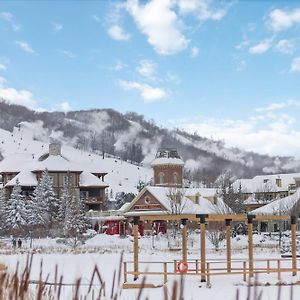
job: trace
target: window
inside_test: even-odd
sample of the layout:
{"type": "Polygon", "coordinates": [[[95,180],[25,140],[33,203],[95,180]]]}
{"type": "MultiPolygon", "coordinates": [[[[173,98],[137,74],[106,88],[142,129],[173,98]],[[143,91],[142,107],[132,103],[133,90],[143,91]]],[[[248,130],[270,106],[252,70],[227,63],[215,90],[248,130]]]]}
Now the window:
{"type": "Polygon", "coordinates": [[[296,179],[295,182],[296,188],[299,188],[300,186],[300,179],[296,179]]]}
{"type": "Polygon", "coordinates": [[[72,184],[72,176],[70,175],[64,175],[63,178],[63,185],[65,185],[69,184],[69,180],[70,180],[70,184],[72,184]]]}
{"type": "Polygon", "coordinates": [[[269,180],[268,179],[264,179],[263,182],[264,184],[268,183],[269,180]]]}
{"type": "Polygon", "coordinates": [[[276,183],[277,187],[282,187],[282,185],[281,178],[276,178],[276,183]]]}
{"type": "Polygon", "coordinates": [[[176,184],[178,183],[178,175],[175,171],[173,174],[173,183],[176,184]]]}
{"type": "Polygon", "coordinates": [[[89,196],[89,192],[87,191],[80,191],[80,197],[83,198],[88,198],[89,196]]]}
{"type": "Polygon", "coordinates": [[[164,184],[165,180],[165,176],[163,172],[160,172],[159,175],[159,182],[160,184],[164,184]]]}
{"type": "Polygon", "coordinates": [[[149,205],[148,204],[150,203],[150,199],[147,195],[144,199],[145,204],[149,205]]]}
{"type": "Polygon", "coordinates": [[[49,175],[49,180],[51,184],[52,186],[54,182],[54,176],[53,175],[49,175]]]}

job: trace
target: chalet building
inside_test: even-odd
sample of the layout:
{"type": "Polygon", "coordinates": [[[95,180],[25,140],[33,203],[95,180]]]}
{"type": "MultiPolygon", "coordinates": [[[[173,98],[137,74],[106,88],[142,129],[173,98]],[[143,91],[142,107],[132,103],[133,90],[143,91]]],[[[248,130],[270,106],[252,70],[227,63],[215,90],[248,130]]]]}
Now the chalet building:
{"type": "Polygon", "coordinates": [[[2,178],[2,183],[6,198],[9,198],[12,190],[18,181],[21,187],[23,195],[27,197],[31,196],[41,177],[43,172],[47,170],[53,184],[54,191],[59,198],[64,184],[71,180],[71,185],[74,194],[82,199],[88,209],[101,210],[105,208],[105,189],[109,185],[103,180],[107,172],[100,170],[97,166],[91,165],[81,165],[80,163],[71,161],[67,157],[62,155],[61,150],[61,145],[57,143],[53,143],[49,145],[49,151],[38,158],[30,154],[15,154],[4,159],[0,164],[0,174],[2,178]]]}
{"type": "MultiPolygon", "coordinates": [[[[147,215],[176,214],[213,214],[229,212],[228,207],[223,203],[222,199],[218,198],[216,189],[198,188],[182,188],[183,178],[183,171],[184,163],[176,149],[159,149],[155,158],[151,165],[154,172],[154,186],[145,186],[140,192],[124,209],[124,216],[130,219],[134,216],[147,215]]],[[[156,233],[161,232],[165,233],[167,229],[167,225],[165,221],[160,221],[159,219],[152,224],[140,224],[140,233],[148,232],[154,229],[150,227],[154,225],[156,233]]]]}
{"type": "MultiPolygon", "coordinates": [[[[144,187],[130,203],[125,203],[118,211],[104,212],[90,212],[87,214],[91,221],[95,229],[108,234],[121,234],[119,235],[131,234],[133,229],[132,220],[134,216],[139,216],[144,214],[149,215],[174,214],[211,214],[228,212],[228,208],[217,195],[217,190],[210,188],[183,188],[183,173],[184,163],[176,149],[159,149],[151,165],[153,169],[154,185],[144,187]]],[[[164,233],[167,231],[167,222],[159,220],[159,216],[157,221],[146,223],[140,221],[139,228],[139,232],[141,235],[164,233]]]]}
{"type": "Polygon", "coordinates": [[[245,212],[249,212],[260,207],[265,205],[275,200],[276,199],[285,198],[295,193],[300,186],[300,173],[292,173],[290,174],[285,174],[263,175],[256,176],[251,179],[240,179],[236,180],[233,184],[233,189],[235,193],[239,193],[244,201],[244,206],[245,212]]]}

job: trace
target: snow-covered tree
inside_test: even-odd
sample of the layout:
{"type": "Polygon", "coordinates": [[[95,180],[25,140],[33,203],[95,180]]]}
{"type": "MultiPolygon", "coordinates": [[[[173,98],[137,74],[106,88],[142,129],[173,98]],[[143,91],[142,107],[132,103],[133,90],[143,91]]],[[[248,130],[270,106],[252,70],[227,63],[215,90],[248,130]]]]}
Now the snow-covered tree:
{"type": "Polygon", "coordinates": [[[61,196],[59,200],[58,215],[58,219],[60,222],[64,222],[66,217],[66,209],[67,203],[71,202],[71,200],[73,196],[73,192],[71,182],[71,178],[72,177],[68,176],[66,182],[64,182],[63,188],[61,192],[61,196]]]}
{"type": "Polygon", "coordinates": [[[25,226],[27,225],[28,217],[28,213],[26,208],[24,196],[22,194],[21,188],[19,184],[19,181],[17,180],[7,204],[6,209],[5,216],[6,214],[6,228],[9,229],[22,229],[24,225],[25,226]]]}
{"type": "Polygon", "coordinates": [[[5,228],[6,224],[6,203],[4,189],[1,189],[0,192],[0,227],[1,229],[5,228]]]}
{"type": "Polygon", "coordinates": [[[28,207],[30,211],[30,220],[32,223],[32,225],[40,225],[47,224],[51,227],[58,219],[59,202],[53,190],[53,184],[47,170],[46,169],[43,173],[41,178],[34,192],[30,202],[28,203],[28,207]]]}

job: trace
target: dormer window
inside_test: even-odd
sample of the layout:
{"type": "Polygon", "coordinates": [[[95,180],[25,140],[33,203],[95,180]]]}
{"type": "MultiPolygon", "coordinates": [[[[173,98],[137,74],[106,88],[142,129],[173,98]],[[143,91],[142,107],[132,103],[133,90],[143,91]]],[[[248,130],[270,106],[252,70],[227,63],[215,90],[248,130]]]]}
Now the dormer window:
{"type": "Polygon", "coordinates": [[[281,178],[276,178],[276,186],[278,187],[282,187],[282,182],[281,178]]]}

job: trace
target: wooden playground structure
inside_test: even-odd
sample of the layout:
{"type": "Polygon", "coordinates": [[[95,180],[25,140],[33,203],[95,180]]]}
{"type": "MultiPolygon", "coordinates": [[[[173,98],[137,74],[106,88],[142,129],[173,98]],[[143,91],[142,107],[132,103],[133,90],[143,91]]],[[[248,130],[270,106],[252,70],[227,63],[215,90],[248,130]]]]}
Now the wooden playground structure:
{"type": "Polygon", "coordinates": [[[134,281],[138,279],[140,275],[148,277],[155,275],[161,276],[164,284],[168,281],[168,276],[179,275],[183,275],[187,276],[191,275],[198,276],[201,282],[206,282],[208,288],[210,286],[211,276],[220,275],[230,275],[239,274],[243,276],[243,280],[254,277],[254,274],[264,274],[277,273],[277,277],[280,282],[281,278],[281,273],[290,272],[294,277],[300,269],[297,269],[296,237],[296,217],[284,215],[264,215],[230,214],[222,214],[218,215],[214,214],[209,215],[205,214],[196,215],[186,214],[181,214],[177,215],[148,215],[136,216],[133,218],[134,230],[134,242],[133,261],[127,261],[123,262],[123,271],[124,281],[123,288],[140,288],[141,286],[145,288],[158,287],[153,284],[140,284],[132,282],[128,282],[128,276],[133,276],[134,281]],[[154,220],[179,221],[182,225],[182,255],[181,259],[168,262],[139,262],[138,229],[139,221],[156,221],[154,220]],[[284,221],[291,221],[291,250],[292,254],[290,259],[256,259],[254,262],[253,245],[253,222],[284,221]],[[206,222],[225,222],[226,234],[226,260],[220,261],[206,261],[206,222]],[[232,260],[231,253],[231,222],[247,222],[248,242],[248,258],[244,260],[232,260]],[[193,260],[189,260],[187,256],[187,221],[195,221],[200,223],[200,255],[199,259],[193,260]],[[160,271],[141,271],[139,267],[142,263],[147,264],[156,264],[160,271]],[[181,273],[178,269],[178,263],[190,266],[181,273]]]}

